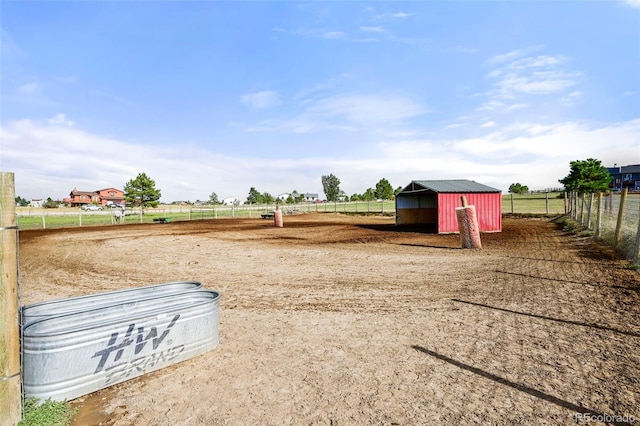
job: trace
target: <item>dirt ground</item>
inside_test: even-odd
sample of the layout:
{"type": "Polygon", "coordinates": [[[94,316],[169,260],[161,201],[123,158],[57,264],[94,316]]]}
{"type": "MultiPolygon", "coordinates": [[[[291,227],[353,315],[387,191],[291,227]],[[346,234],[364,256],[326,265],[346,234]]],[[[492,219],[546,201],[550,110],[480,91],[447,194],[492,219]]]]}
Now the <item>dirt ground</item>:
{"type": "Polygon", "coordinates": [[[77,425],[321,424],[334,425],[373,424],[377,425],[468,424],[576,424],[575,414],[593,413],[589,420],[620,420],[640,425],[640,276],[609,250],[600,248],[588,238],[565,234],[549,219],[505,219],[502,233],[482,234],[483,250],[460,250],[458,235],[436,235],[395,228],[391,217],[310,214],[285,217],[285,228],[275,228],[270,220],[233,219],[20,232],[20,261],[22,304],[165,282],[194,280],[221,292],[220,346],[203,355],[75,400],[77,425]]]}

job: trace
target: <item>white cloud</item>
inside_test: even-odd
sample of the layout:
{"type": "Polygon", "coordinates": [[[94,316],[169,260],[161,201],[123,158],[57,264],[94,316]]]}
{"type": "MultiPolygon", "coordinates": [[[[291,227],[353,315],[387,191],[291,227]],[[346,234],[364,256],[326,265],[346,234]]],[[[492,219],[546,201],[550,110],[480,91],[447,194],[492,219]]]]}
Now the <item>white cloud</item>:
{"type": "Polygon", "coordinates": [[[38,84],[34,83],[29,83],[21,85],[17,88],[20,93],[27,94],[33,94],[37,92],[38,92],[39,88],[38,84]]]}
{"type": "Polygon", "coordinates": [[[259,92],[242,95],[241,99],[242,103],[250,107],[258,109],[263,109],[272,107],[280,104],[280,99],[278,93],[274,91],[259,91],[259,92]]]}
{"type": "Polygon", "coordinates": [[[568,58],[562,55],[541,55],[536,57],[530,57],[517,60],[513,61],[508,66],[515,69],[536,68],[543,68],[554,67],[562,64],[567,62],[568,58]]]}
{"type": "Polygon", "coordinates": [[[323,37],[329,39],[345,39],[347,38],[347,34],[341,31],[327,31],[323,33],[323,37]]]}
{"type": "Polygon", "coordinates": [[[58,113],[53,117],[47,120],[49,124],[56,125],[68,126],[70,127],[75,125],[75,123],[67,118],[64,113],[58,113]]]}
{"type": "Polygon", "coordinates": [[[493,121],[489,121],[484,123],[479,127],[484,128],[496,127],[496,123],[493,121]]]}
{"type": "MultiPolygon", "coordinates": [[[[570,59],[564,55],[549,55],[525,56],[529,51],[539,48],[528,48],[513,51],[500,55],[494,56],[485,62],[494,67],[487,75],[488,80],[494,80],[494,86],[487,94],[490,100],[485,102],[481,108],[487,109],[491,104],[503,99],[514,99],[521,95],[547,95],[561,93],[577,85],[582,73],[567,69],[570,59]]],[[[523,102],[515,102],[516,106],[523,102]]],[[[581,93],[574,89],[574,93],[581,93]]]]}
{"type": "MultiPolygon", "coordinates": [[[[399,124],[406,120],[428,113],[428,108],[404,96],[378,94],[374,95],[352,94],[345,94],[327,95],[298,99],[302,107],[302,112],[295,116],[285,120],[272,119],[250,124],[235,123],[234,125],[243,127],[248,132],[282,132],[299,134],[332,130],[351,131],[360,130],[366,132],[375,131],[399,124]]],[[[309,94],[318,95],[314,91],[309,94]]]]}
{"type": "Polygon", "coordinates": [[[526,108],[528,105],[524,103],[514,103],[516,104],[512,104],[507,107],[507,111],[514,111],[520,109],[526,108]]]}
{"type": "Polygon", "coordinates": [[[381,140],[378,144],[350,157],[330,155],[272,159],[222,155],[191,145],[167,148],[152,144],[138,144],[85,132],[75,127],[66,127],[26,120],[10,122],[0,129],[3,150],[2,170],[16,173],[16,195],[28,198],[64,198],[73,187],[89,190],[110,186],[121,187],[140,172],[145,172],[155,180],[163,195],[163,201],[206,199],[213,190],[221,197],[245,198],[251,186],[275,194],[297,189],[301,191],[322,193],[320,177],[329,170],[342,180],[341,188],[349,194],[363,192],[382,177],[388,178],[394,187],[407,184],[413,179],[440,179],[469,178],[505,190],[513,181],[519,181],[534,189],[558,186],[557,180],[567,175],[570,161],[592,157],[602,160],[604,165],[640,163],[638,150],[640,129],[640,119],[615,124],[596,126],[572,122],[546,124],[525,122],[502,128],[492,127],[489,134],[461,138],[404,138],[381,140]],[[611,141],[616,141],[616,150],[611,150],[611,141]]]}
{"type": "Polygon", "coordinates": [[[624,4],[625,3],[629,6],[635,8],[640,8],[640,0],[624,0],[624,4]]]}
{"type": "Polygon", "coordinates": [[[566,90],[576,84],[575,78],[579,74],[569,74],[561,72],[547,72],[543,73],[535,73],[528,75],[509,74],[503,77],[496,85],[501,97],[510,98],[514,97],[517,93],[534,94],[549,94],[566,90]]]}
{"type": "Polygon", "coordinates": [[[392,13],[391,17],[403,19],[416,15],[413,13],[398,12],[393,14],[392,13]]]}
{"type": "Polygon", "coordinates": [[[360,30],[365,32],[380,33],[386,33],[386,31],[383,27],[377,26],[362,26],[361,25],[360,30]]]}
{"type": "Polygon", "coordinates": [[[319,100],[314,104],[309,107],[307,111],[313,115],[318,115],[325,118],[332,117],[338,117],[346,119],[349,122],[356,124],[361,124],[394,122],[422,115],[428,112],[426,108],[405,97],[399,96],[382,96],[350,94],[330,96],[319,100]]]}

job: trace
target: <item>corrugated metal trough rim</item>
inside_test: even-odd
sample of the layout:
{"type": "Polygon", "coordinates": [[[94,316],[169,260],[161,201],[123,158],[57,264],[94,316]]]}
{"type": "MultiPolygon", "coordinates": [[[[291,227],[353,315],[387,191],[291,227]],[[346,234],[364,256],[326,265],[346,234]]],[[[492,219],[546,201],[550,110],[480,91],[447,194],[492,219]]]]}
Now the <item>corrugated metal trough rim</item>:
{"type": "Polygon", "coordinates": [[[47,317],[79,312],[116,304],[123,302],[148,298],[160,297],[165,295],[176,294],[183,294],[187,292],[201,290],[202,288],[202,283],[197,281],[177,281],[172,282],[150,285],[120,290],[103,292],[63,299],[58,299],[26,305],[20,308],[22,323],[24,327],[37,320],[47,317]]]}
{"type": "Polygon", "coordinates": [[[78,312],[46,317],[32,322],[23,328],[23,337],[44,337],[68,334],[92,329],[96,326],[103,325],[108,325],[107,321],[120,322],[132,322],[150,316],[167,314],[182,309],[218,302],[221,296],[219,292],[211,290],[200,290],[181,294],[173,294],[146,298],[124,303],[119,303],[108,306],[103,306],[78,312]],[[193,301],[195,296],[212,296],[199,301],[193,301]],[[135,315],[126,316],[131,313],[135,315]],[[117,308],[122,308],[118,312],[117,308]]]}
{"type": "Polygon", "coordinates": [[[61,401],[75,398],[185,360],[213,349],[219,344],[219,309],[220,293],[212,290],[199,290],[185,293],[138,300],[69,314],[42,318],[23,328],[22,333],[23,357],[23,381],[25,396],[61,401]]]}

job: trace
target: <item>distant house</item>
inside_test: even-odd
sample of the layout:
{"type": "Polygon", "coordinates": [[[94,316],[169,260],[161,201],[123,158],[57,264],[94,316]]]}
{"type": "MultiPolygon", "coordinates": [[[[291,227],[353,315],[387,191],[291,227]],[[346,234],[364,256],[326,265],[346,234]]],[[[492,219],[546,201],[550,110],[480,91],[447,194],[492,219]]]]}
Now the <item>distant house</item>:
{"type": "Polygon", "coordinates": [[[316,193],[305,193],[304,196],[303,201],[310,202],[316,202],[318,199],[318,194],[316,193]]]}
{"type": "Polygon", "coordinates": [[[30,207],[34,207],[38,208],[43,206],[43,200],[41,199],[32,199],[29,204],[30,207]]]}
{"type": "Polygon", "coordinates": [[[222,200],[222,204],[227,206],[238,205],[239,203],[239,202],[236,198],[232,197],[230,197],[222,200]]]}
{"type": "Polygon", "coordinates": [[[284,193],[279,195],[278,194],[277,199],[278,199],[284,202],[288,201],[286,200],[292,195],[289,193],[284,193]]]}
{"type": "Polygon", "coordinates": [[[72,207],[78,207],[83,205],[95,203],[104,206],[114,204],[120,204],[124,203],[124,191],[114,188],[107,188],[94,191],[80,191],[75,188],[70,193],[69,198],[64,198],[63,202],[68,204],[72,207]]]}
{"type": "Polygon", "coordinates": [[[640,164],[630,165],[618,167],[617,166],[606,168],[611,176],[610,188],[614,190],[621,190],[625,188],[629,190],[640,190],[640,164]]]}

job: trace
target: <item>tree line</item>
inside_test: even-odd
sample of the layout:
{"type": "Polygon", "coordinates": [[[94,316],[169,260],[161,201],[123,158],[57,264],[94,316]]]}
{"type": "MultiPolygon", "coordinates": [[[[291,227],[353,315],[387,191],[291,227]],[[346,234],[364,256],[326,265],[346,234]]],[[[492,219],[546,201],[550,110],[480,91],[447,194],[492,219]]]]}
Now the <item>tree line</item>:
{"type": "MultiPolygon", "coordinates": [[[[611,176],[600,160],[590,158],[586,160],[576,160],[570,162],[570,173],[558,181],[564,185],[566,191],[585,193],[610,190],[611,176]]],[[[387,178],[381,178],[374,187],[370,187],[362,194],[355,193],[349,196],[340,188],[340,179],[332,173],[321,177],[324,194],[327,202],[353,201],[391,200],[403,189],[400,185],[394,190],[387,178]]],[[[126,182],[124,186],[124,196],[126,205],[133,207],[157,207],[160,201],[161,190],[156,187],[156,182],[143,172],[126,182]]],[[[267,192],[261,192],[251,186],[245,203],[254,204],[271,204],[275,202],[298,203],[304,200],[305,196],[294,189],[285,200],[280,200],[267,192]]],[[[509,188],[509,193],[524,193],[529,191],[528,186],[513,182],[509,188]]],[[[218,204],[222,202],[216,193],[212,192],[209,197],[208,204],[218,204]]],[[[58,207],[62,202],[49,199],[42,205],[49,208],[58,207]]],[[[15,200],[17,205],[25,206],[29,204],[27,200],[18,196],[15,200]]]]}

